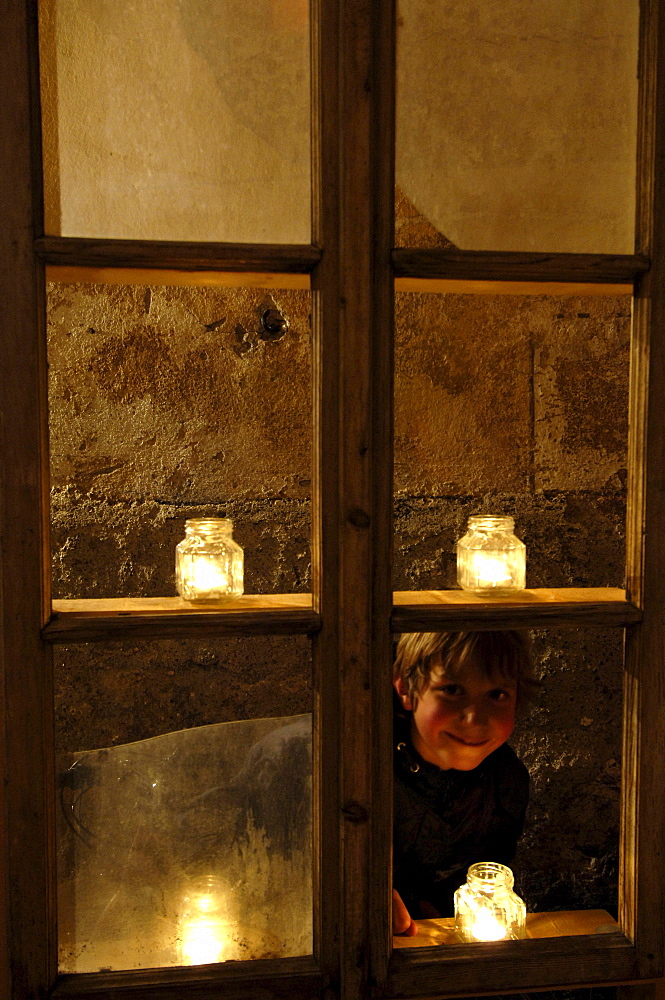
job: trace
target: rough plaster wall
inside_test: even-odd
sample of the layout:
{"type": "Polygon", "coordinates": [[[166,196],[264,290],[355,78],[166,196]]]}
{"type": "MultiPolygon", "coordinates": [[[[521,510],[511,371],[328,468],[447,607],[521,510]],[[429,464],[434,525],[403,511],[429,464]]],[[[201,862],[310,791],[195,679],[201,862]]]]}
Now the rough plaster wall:
{"type": "MultiPolygon", "coordinates": [[[[309,589],[310,332],[308,295],[296,292],[96,286],[50,286],[49,311],[55,590],[60,597],[173,594],[173,550],[187,516],[218,513],[231,515],[246,553],[247,590],[255,593],[309,589]],[[277,340],[265,340],[260,319],[266,308],[277,308],[289,321],[288,331],[277,340]]],[[[528,547],[529,586],[622,585],[624,569],[625,445],[630,308],[629,299],[400,295],[397,302],[396,397],[396,589],[455,586],[454,547],[470,513],[511,512],[528,547]]],[[[517,870],[531,909],[615,905],[620,743],[621,633],[591,629],[540,632],[535,639],[543,699],[516,731],[515,743],[532,773],[534,795],[517,870]]],[[[95,644],[56,648],[59,743],[67,749],[102,746],[211,721],[305,711],[310,707],[310,657],[306,638],[95,644]]]]}
{"type": "Polygon", "coordinates": [[[310,689],[311,664],[310,643],[306,637],[247,637],[218,639],[129,641],[73,645],[56,648],[57,752],[72,752],[126,743],[172,731],[226,721],[295,715],[311,710],[310,689]]]}
{"type": "MultiPolygon", "coordinates": [[[[47,232],[61,235],[252,242],[309,242],[309,122],[308,0],[144,0],[40,0],[40,36],[47,232]]],[[[628,253],[633,249],[638,0],[539,0],[504,0],[498,5],[465,0],[400,0],[398,48],[398,181],[409,199],[437,229],[462,248],[628,253]]]]}
{"type": "Polygon", "coordinates": [[[399,0],[396,179],[407,197],[436,229],[463,249],[633,253],[639,0],[501,0],[500,4],[465,0],[399,0]]]}

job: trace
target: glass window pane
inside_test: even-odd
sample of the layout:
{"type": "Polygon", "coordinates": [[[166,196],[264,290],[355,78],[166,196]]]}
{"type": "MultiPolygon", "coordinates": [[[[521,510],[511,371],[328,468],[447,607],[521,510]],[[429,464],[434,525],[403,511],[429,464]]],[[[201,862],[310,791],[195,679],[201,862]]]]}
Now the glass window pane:
{"type": "Polygon", "coordinates": [[[46,215],[46,233],[67,236],[163,240],[310,243],[310,167],[309,0],[132,0],[39,0],[46,215]]]}
{"type": "Polygon", "coordinates": [[[425,246],[452,245],[461,249],[520,251],[633,253],[634,237],[638,24],[639,0],[540,0],[502,0],[501,4],[467,0],[399,0],[397,137],[398,245],[425,246]]]}
{"type": "MultiPolygon", "coordinates": [[[[467,704],[476,705],[487,679],[473,660],[460,662],[460,643],[449,654],[455,678],[481,678],[479,688],[471,680],[454,711],[441,687],[424,717],[400,708],[395,726],[403,741],[396,747],[394,839],[395,880],[421,921],[418,937],[395,938],[397,948],[460,944],[454,932],[452,890],[464,882],[468,865],[491,860],[509,865],[515,877],[515,889],[527,905],[526,936],[551,937],[573,932],[573,921],[549,917],[562,911],[592,911],[583,931],[578,920],[576,933],[591,933],[595,927],[611,930],[617,917],[621,769],[622,667],[622,630],[588,629],[540,630],[531,634],[535,676],[540,684],[518,715],[508,743],[519,759],[499,748],[466,770],[435,771],[433,756],[422,758],[414,746],[432,737],[431,718],[448,719],[448,728],[467,733],[481,724],[476,720],[463,722],[467,704]],[[521,831],[525,794],[522,764],[529,774],[528,804],[521,831]]],[[[462,750],[439,738],[438,744],[429,743],[429,752],[456,756],[483,755],[483,747],[462,750]]],[[[415,655],[412,636],[410,650],[403,650],[405,674],[415,655]]],[[[478,939],[484,940],[482,923],[478,924],[478,939]]],[[[495,644],[499,638],[481,634],[495,644]]]]}
{"type": "Polygon", "coordinates": [[[529,912],[606,909],[617,920],[621,773],[623,630],[585,629],[540,630],[533,634],[535,664],[542,686],[531,712],[517,724],[511,743],[530,772],[531,788],[527,820],[516,858],[515,873],[529,912]]]}
{"type": "Polygon", "coordinates": [[[464,534],[470,514],[514,515],[516,535],[527,544],[527,587],[623,586],[625,570],[624,530],[626,494],[628,386],[631,315],[631,296],[480,295],[400,293],[396,296],[395,409],[395,590],[448,589],[456,587],[455,541],[464,534]]]}
{"type": "Polygon", "coordinates": [[[57,836],[59,947],[59,970],[78,973],[301,955],[312,952],[311,663],[307,638],[256,638],[83,644],[55,649],[58,806],[57,836]]]}
{"type": "Polygon", "coordinates": [[[310,566],[311,337],[309,292],[297,290],[49,283],[48,314],[54,592],[55,598],[158,597],[175,595],[174,576],[175,546],[183,538],[186,518],[229,517],[234,521],[234,537],[245,550],[245,593],[286,593],[309,590],[310,566]]]}

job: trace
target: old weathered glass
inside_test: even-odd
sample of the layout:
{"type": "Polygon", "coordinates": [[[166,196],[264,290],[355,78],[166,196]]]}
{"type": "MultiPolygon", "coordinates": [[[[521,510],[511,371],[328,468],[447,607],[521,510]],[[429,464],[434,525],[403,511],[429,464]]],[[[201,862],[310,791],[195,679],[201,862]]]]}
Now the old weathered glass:
{"type": "Polygon", "coordinates": [[[306,955],[312,950],[311,715],[243,720],[187,729],[128,744],[58,756],[58,907],[60,972],[79,973],[306,955]]]}

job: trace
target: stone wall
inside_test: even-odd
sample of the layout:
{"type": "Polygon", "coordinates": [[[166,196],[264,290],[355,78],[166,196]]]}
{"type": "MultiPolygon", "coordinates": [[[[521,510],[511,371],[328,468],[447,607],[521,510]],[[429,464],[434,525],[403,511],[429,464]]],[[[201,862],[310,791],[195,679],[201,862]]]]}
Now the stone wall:
{"type": "MultiPolygon", "coordinates": [[[[244,289],[50,285],[49,336],[54,592],[61,597],[173,595],[173,551],[189,516],[224,515],[234,518],[237,538],[246,551],[246,592],[284,592],[309,590],[311,333],[309,296],[306,292],[244,289]],[[276,334],[265,329],[261,317],[276,309],[285,320],[276,334]]],[[[433,295],[397,295],[395,510],[395,589],[454,587],[454,545],[471,513],[511,513],[528,548],[528,586],[619,586],[623,585],[628,356],[630,298],[433,295]]],[[[538,632],[534,637],[543,696],[518,729],[513,742],[531,770],[534,794],[517,869],[530,908],[615,907],[621,716],[621,632],[588,629],[538,632]]],[[[310,654],[306,638],[264,638],[79,644],[56,649],[57,729],[60,749],[76,750],[122,743],[185,727],[226,719],[293,714],[311,709],[310,654]]]]}

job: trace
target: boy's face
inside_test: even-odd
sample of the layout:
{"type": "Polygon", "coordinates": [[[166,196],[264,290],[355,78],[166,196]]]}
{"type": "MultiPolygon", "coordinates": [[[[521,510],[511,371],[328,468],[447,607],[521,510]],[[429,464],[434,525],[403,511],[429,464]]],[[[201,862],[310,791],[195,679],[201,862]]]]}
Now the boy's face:
{"type": "Polygon", "coordinates": [[[411,737],[415,748],[423,759],[445,770],[452,768],[463,771],[473,769],[509,738],[514,728],[516,700],[516,684],[495,676],[487,678],[476,665],[470,664],[454,678],[447,676],[441,667],[434,667],[425,688],[413,699],[409,696],[400,679],[395,681],[395,687],[404,707],[412,712],[411,737]]]}

